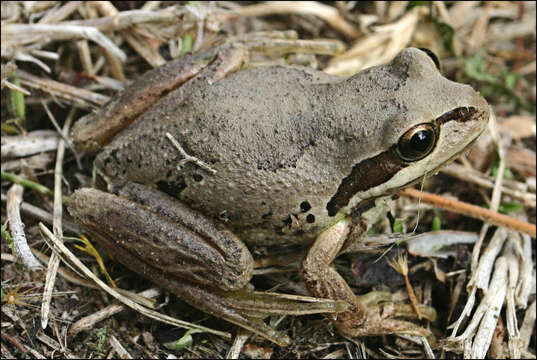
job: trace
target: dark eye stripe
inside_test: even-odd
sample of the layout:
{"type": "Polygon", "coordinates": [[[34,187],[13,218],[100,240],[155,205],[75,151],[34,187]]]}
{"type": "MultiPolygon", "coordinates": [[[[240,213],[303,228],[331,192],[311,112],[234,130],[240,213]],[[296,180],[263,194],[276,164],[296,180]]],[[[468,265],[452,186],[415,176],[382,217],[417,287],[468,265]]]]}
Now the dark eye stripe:
{"type": "Polygon", "coordinates": [[[473,107],[460,107],[453,110],[447,112],[436,119],[437,124],[441,124],[449,121],[454,120],[458,122],[465,122],[471,120],[476,113],[477,113],[477,109],[473,107]]]}
{"type": "Polygon", "coordinates": [[[327,204],[326,208],[330,217],[336,215],[339,210],[347,205],[352,197],[357,193],[379,185],[386,182],[392,178],[398,171],[408,165],[401,159],[392,148],[387,151],[356,164],[349,175],[343,179],[337,191],[327,204]]]}

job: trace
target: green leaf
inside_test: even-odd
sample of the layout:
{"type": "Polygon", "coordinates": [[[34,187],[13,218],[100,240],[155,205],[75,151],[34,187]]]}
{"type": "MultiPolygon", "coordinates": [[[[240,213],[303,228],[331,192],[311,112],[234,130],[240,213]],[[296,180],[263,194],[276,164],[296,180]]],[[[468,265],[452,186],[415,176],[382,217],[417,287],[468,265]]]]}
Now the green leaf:
{"type": "Polygon", "coordinates": [[[488,73],[487,71],[485,62],[482,56],[478,54],[476,54],[469,57],[465,60],[463,69],[466,75],[472,79],[479,81],[485,82],[491,84],[498,84],[499,80],[494,76],[488,73]]]}
{"type": "Polygon", "coordinates": [[[17,253],[16,248],[15,250],[14,240],[9,232],[8,232],[5,224],[4,223],[1,227],[1,235],[2,239],[7,241],[8,245],[12,251],[13,253],[17,253]]]}
{"type": "Polygon", "coordinates": [[[193,41],[192,37],[189,35],[187,34],[182,37],[182,44],[180,54],[180,56],[184,56],[187,53],[192,51],[193,41]]]}
{"type": "MultiPolygon", "coordinates": [[[[480,54],[475,54],[465,59],[463,68],[465,75],[472,79],[482,83],[479,85],[479,89],[482,95],[486,98],[493,97],[505,96],[518,107],[522,107],[534,113],[536,108],[523,98],[513,89],[520,78],[520,75],[509,72],[505,68],[496,74],[492,74],[488,71],[485,60],[480,54]]],[[[496,64],[495,67],[503,66],[500,64],[496,64]]]]}
{"type": "Polygon", "coordinates": [[[162,344],[170,350],[179,350],[185,348],[183,347],[191,346],[193,341],[192,334],[198,333],[202,333],[205,331],[195,328],[197,329],[190,329],[179,339],[175,341],[174,341],[162,344]]]}
{"type": "Polygon", "coordinates": [[[521,203],[515,202],[501,202],[498,208],[498,212],[502,213],[503,214],[508,214],[513,212],[517,212],[523,210],[523,206],[521,203]]]}
{"type": "Polygon", "coordinates": [[[511,90],[514,89],[515,86],[521,77],[519,74],[509,73],[511,72],[506,72],[503,74],[504,78],[504,83],[506,88],[511,90]]]}
{"type": "MultiPolygon", "coordinates": [[[[16,90],[10,89],[10,98],[11,110],[13,111],[13,115],[18,119],[22,121],[25,120],[25,105],[24,94],[16,90]]],[[[19,77],[15,73],[9,77],[9,81],[15,85],[20,87],[21,85],[19,77]]]]}
{"type": "Polygon", "coordinates": [[[97,350],[100,354],[104,349],[107,341],[108,330],[108,326],[103,326],[105,327],[99,328],[94,330],[94,336],[97,338],[98,342],[96,348],[97,346],[97,350]]]}
{"type": "MultiPolygon", "coordinates": [[[[491,176],[495,178],[497,177],[499,168],[499,158],[497,154],[496,155],[491,168],[491,176]]],[[[506,179],[512,179],[514,178],[514,174],[508,166],[505,166],[503,174],[503,178],[506,179]]]]}
{"type": "Polygon", "coordinates": [[[425,6],[430,2],[428,1],[410,1],[407,7],[407,10],[409,10],[415,7],[421,6],[425,6]]]}
{"type": "Polygon", "coordinates": [[[400,220],[396,219],[394,223],[393,224],[393,233],[398,233],[402,234],[404,230],[403,222],[400,220]]]}
{"type": "Polygon", "coordinates": [[[433,219],[431,230],[432,231],[436,231],[441,229],[442,222],[440,217],[437,213],[433,219]]]}

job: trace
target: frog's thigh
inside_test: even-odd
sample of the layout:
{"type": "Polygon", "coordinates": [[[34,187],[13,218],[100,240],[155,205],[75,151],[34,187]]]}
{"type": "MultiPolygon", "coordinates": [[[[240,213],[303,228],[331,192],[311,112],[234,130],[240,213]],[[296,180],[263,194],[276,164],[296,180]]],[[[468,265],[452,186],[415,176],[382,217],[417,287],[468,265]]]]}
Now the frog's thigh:
{"type": "Polygon", "coordinates": [[[346,301],[350,306],[346,312],[337,314],[337,322],[345,328],[355,328],[360,326],[364,320],[365,316],[364,309],[344,279],[330,265],[338,254],[345,243],[352,226],[350,218],[345,218],[329,228],[319,235],[309,250],[307,255],[302,264],[302,275],[308,289],[313,296],[346,301]]]}
{"type": "Polygon", "coordinates": [[[71,214],[93,233],[100,235],[98,239],[111,253],[117,252],[118,247],[128,252],[146,264],[144,272],[154,271],[163,273],[170,277],[188,280],[195,283],[219,288],[223,290],[235,290],[244,287],[252,276],[253,260],[249,250],[235,235],[218,223],[191,209],[168,196],[143,185],[128,183],[119,192],[119,196],[92,189],[77,190],[72,196],[68,207],[71,214]]]}

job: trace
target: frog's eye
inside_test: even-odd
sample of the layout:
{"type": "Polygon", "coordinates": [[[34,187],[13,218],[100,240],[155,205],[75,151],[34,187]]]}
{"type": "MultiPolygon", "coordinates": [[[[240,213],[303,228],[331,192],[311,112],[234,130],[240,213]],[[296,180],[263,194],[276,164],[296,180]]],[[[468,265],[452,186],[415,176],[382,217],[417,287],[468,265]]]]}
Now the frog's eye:
{"type": "Polygon", "coordinates": [[[432,150],[436,142],[436,134],[435,129],[431,123],[423,123],[415,126],[402,135],[398,143],[396,148],[397,153],[402,160],[410,162],[420,160],[429,154],[432,150]]]}
{"type": "Polygon", "coordinates": [[[435,53],[430,50],[426,48],[418,48],[427,54],[433,61],[434,62],[437,69],[440,70],[440,62],[438,58],[435,53]]]}

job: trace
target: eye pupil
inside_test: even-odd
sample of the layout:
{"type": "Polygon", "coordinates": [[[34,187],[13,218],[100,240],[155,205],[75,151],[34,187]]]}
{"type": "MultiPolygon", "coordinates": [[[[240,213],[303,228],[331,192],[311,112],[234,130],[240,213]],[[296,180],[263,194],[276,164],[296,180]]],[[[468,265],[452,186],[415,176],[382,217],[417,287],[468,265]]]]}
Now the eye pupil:
{"type": "Polygon", "coordinates": [[[401,137],[397,146],[397,152],[401,159],[405,161],[416,161],[421,159],[428,155],[433,149],[436,142],[436,134],[432,124],[419,124],[409,130],[401,137]]]}
{"type": "Polygon", "coordinates": [[[420,130],[413,135],[410,141],[410,143],[411,147],[420,152],[425,152],[430,145],[432,140],[432,133],[424,130],[420,130]]]}

